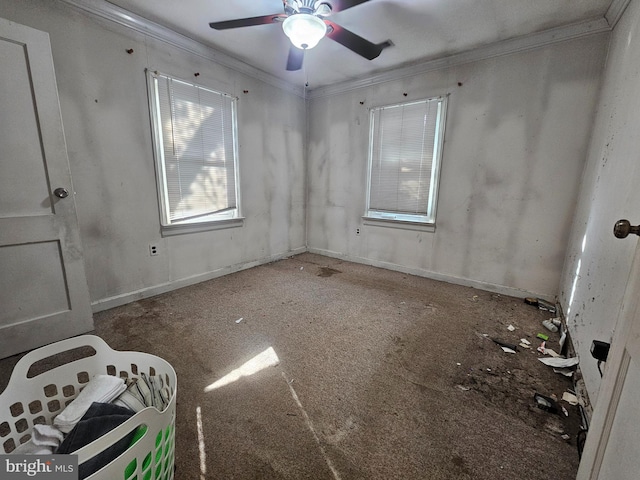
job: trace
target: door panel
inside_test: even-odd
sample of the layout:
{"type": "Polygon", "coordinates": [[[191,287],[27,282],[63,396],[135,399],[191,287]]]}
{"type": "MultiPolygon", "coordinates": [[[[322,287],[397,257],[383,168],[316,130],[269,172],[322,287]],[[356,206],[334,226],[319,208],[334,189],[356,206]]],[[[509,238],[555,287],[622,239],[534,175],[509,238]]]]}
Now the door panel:
{"type": "Polygon", "coordinates": [[[0,358],[92,330],[93,322],[78,229],[75,205],[48,34],[0,18],[0,109],[3,113],[0,123],[0,306],[0,358]],[[67,198],[59,198],[51,193],[60,186],[71,192],[67,198]]]}
{"type": "Polygon", "coordinates": [[[59,241],[50,241],[18,245],[11,245],[0,247],[0,264],[5,269],[5,273],[0,279],[0,303],[3,307],[3,313],[0,327],[5,326],[35,318],[70,310],[67,285],[65,277],[59,241]],[[39,301],[33,301],[36,297],[39,301]]]}
{"type": "Polygon", "coordinates": [[[0,191],[0,216],[34,215],[52,213],[49,201],[43,208],[42,201],[49,198],[46,172],[44,167],[43,148],[39,132],[37,114],[29,74],[26,45],[4,40],[0,44],[0,65],[10,65],[12,68],[0,68],[0,85],[2,89],[2,104],[3,112],[20,112],[19,115],[3,115],[4,120],[0,129],[0,156],[3,160],[2,165],[2,176],[17,179],[26,171],[29,175],[29,182],[3,182],[3,187],[0,191]],[[7,162],[6,159],[15,159],[7,162]]]}

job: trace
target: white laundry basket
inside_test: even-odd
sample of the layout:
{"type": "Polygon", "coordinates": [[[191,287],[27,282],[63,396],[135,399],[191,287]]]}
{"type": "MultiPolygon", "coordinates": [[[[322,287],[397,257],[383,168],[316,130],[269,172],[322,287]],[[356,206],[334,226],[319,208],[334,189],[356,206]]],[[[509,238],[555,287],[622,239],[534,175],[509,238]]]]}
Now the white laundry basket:
{"type": "Polygon", "coordinates": [[[6,389],[0,396],[0,442],[3,448],[0,453],[9,453],[21,444],[28,441],[34,424],[52,424],[54,418],[75,398],[94,375],[105,374],[127,378],[136,378],[143,373],[157,376],[170,392],[170,402],[163,412],[149,406],[138,412],[122,424],[76,452],[79,465],[94,457],[134,431],[140,433],[146,428],[143,435],[120,456],[87,479],[122,480],[172,480],[174,473],[175,434],[175,418],[177,379],[173,367],[166,361],[154,355],[138,352],[112,350],[100,337],[86,335],[61,341],[32,351],[19,360],[14,369],[6,389]],[[73,351],[90,355],[55,367],[43,373],[34,376],[29,373],[31,367],[58,365],[54,359],[71,355],[73,351]]]}

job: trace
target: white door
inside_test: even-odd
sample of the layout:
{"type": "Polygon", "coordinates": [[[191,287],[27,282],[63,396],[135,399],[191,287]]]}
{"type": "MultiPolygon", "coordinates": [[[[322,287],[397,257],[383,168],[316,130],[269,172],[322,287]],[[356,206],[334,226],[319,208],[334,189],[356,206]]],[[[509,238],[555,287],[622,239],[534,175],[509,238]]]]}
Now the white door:
{"type": "MultiPolygon", "coordinates": [[[[607,361],[578,474],[578,479],[627,480],[640,478],[640,411],[637,407],[640,403],[640,243],[637,243],[635,256],[610,352],[607,361]]],[[[637,237],[634,235],[623,241],[633,241],[638,242],[637,237]]]]}
{"type": "Polygon", "coordinates": [[[5,357],[62,339],[92,330],[93,322],[78,229],[75,205],[48,34],[0,18],[0,359],[5,357]]]}

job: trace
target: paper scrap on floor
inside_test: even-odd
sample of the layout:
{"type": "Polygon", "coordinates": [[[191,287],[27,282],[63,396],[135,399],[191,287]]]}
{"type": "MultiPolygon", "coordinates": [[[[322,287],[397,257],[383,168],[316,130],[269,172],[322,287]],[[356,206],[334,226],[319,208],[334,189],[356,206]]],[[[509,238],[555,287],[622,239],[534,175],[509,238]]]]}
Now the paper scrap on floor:
{"type": "Polygon", "coordinates": [[[566,368],[574,366],[579,363],[579,358],[575,357],[564,359],[566,358],[548,358],[538,358],[538,360],[547,365],[553,367],[562,367],[566,368]]]}
{"type": "Polygon", "coordinates": [[[577,396],[573,394],[568,392],[564,392],[562,398],[562,400],[567,402],[571,405],[578,405],[579,402],[577,396]]]}

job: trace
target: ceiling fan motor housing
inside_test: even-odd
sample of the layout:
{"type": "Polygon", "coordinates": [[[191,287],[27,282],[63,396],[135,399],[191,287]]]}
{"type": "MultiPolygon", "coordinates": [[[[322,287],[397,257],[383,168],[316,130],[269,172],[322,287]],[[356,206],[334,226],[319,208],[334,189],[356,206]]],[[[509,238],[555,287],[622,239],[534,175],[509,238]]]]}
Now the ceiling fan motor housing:
{"type": "Polygon", "coordinates": [[[321,16],[327,16],[331,13],[332,9],[331,5],[328,2],[320,0],[284,0],[285,12],[289,15],[299,13],[303,13],[321,16]]]}

